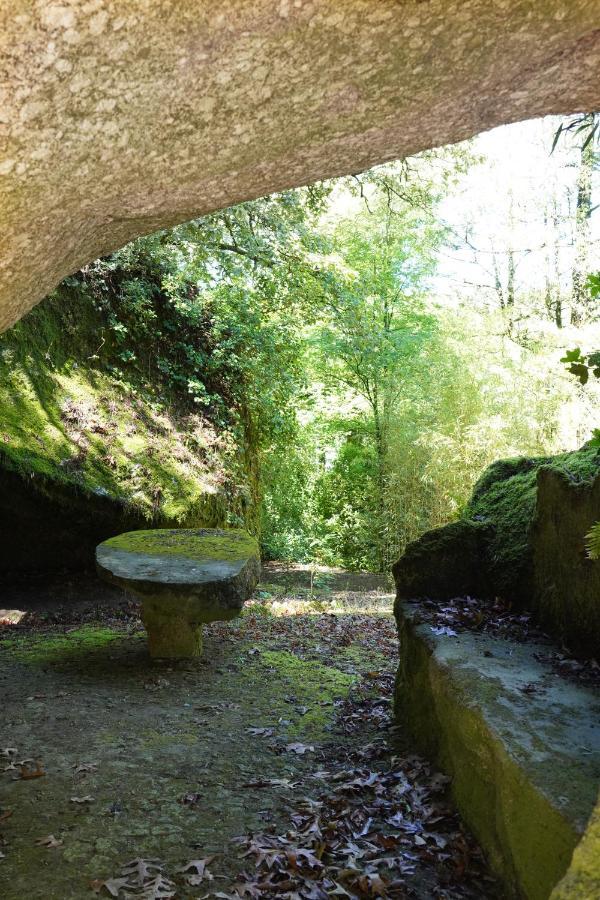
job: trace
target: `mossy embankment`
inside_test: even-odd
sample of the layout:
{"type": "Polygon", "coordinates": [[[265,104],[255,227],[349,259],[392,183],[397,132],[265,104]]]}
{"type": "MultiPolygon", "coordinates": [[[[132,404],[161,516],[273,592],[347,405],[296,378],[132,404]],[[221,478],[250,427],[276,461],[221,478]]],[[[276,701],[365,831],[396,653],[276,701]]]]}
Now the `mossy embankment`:
{"type": "Polygon", "coordinates": [[[444,600],[460,595],[499,597],[517,607],[532,610],[541,625],[574,649],[594,655],[600,651],[600,563],[588,558],[585,548],[585,536],[600,517],[600,450],[587,444],[580,450],[551,457],[525,458],[498,461],[487,469],[475,487],[462,520],[427,533],[409,546],[394,568],[398,600],[422,597],[444,600]]]}
{"type": "Polygon", "coordinates": [[[128,339],[126,352],[118,340],[118,305],[99,301],[82,275],[70,280],[0,339],[0,569],[2,577],[25,576],[92,566],[94,546],[114,533],[146,527],[218,527],[228,524],[247,525],[253,515],[251,477],[245,460],[248,448],[238,448],[226,428],[211,420],[210,410],[193,403],[186,388],[160,374],[160,347],[153,348],[157,361],[150,362],[152,347],[135,347],[135,333],[128,339]]]}

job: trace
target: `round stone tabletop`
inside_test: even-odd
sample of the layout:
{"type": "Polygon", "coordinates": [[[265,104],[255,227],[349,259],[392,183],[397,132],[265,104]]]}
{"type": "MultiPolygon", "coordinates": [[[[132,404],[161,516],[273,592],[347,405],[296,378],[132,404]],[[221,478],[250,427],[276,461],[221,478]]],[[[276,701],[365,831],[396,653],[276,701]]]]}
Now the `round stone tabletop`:
{"type": "Polygon", "coordinates": [[[256,540],[243,530],[192,529],[157,529],[129,532],[112,538],[100,544],[95,554],[100,574],[110,576],[112,580],[119,580],[131,588],[134,582],[145,584],[191,586],[226,581],[238,576],[251,561],[258,559],[258,546],[256,540]]]}

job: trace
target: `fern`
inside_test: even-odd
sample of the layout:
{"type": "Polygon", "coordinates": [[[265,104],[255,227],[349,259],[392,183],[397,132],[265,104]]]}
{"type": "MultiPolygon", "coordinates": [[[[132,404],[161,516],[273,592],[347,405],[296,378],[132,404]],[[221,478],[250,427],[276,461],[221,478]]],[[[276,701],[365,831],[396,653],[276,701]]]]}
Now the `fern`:
{"type": "Polygon", "coordinates": [[[594,524],[585,538],[588,555],[590,559],[596,560],[600,559],[600,521],[594,524]]]}

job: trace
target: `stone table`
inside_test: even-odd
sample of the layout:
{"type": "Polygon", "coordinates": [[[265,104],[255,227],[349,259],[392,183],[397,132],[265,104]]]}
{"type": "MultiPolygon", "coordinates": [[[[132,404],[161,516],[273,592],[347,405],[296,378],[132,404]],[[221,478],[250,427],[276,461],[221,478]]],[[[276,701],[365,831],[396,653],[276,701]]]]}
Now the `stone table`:
{"type": "Polygon", "coordinates": [[[202,649],[202,624],[216,620],[228,620],[238,615],[258,582],[260,573],[260,559],[257,541],[243,530],[191,529],[157,529],[129,532],[112,538],[100,544],[96,551],[97,571],[102,578],[142,598],[142,619],[147,631],[150,656],[157,658],[187,658],[200,656],[202,649]]]}

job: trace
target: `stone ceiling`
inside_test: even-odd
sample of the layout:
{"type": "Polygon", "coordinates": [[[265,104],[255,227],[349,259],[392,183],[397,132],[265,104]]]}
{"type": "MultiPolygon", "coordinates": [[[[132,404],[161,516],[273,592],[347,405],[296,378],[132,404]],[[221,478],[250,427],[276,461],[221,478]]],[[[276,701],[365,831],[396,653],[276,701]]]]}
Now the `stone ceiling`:
{"type": "Polygon", "coordinates": [[[329,176],[360,171],[376,163],[463,138],[496,125],[548,113],[566,113],[600,108],[600,0],[88,0],[0,0],[0,330],[8,327],[51,290],[67,274],[137,236],[243,200],[329,176]]]}

